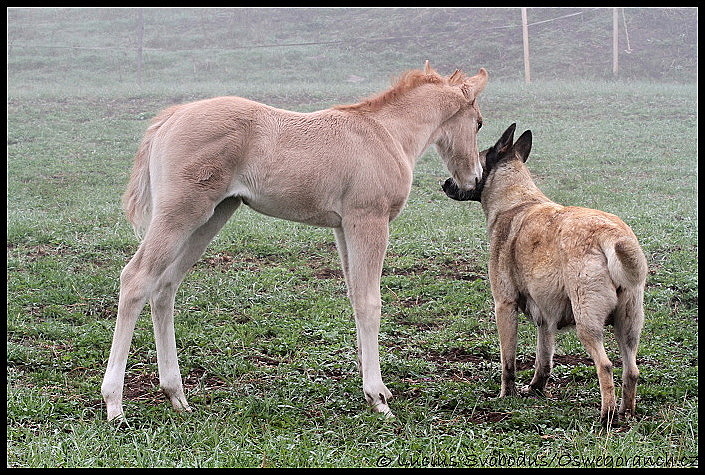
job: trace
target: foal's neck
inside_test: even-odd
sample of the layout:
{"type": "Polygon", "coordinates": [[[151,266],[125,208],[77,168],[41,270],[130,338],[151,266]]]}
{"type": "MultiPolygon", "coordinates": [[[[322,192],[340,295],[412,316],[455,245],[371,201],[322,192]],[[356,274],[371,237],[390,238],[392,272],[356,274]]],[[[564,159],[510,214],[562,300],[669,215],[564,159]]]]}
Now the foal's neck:
{"type": "Polygon", "coordinates": [[[441,124],[455,113],[459,109],[458,105],[443,97],[436,97],[423,93],[418,88],[409,92],[404,96],[390,102],[377,110],[366,113],[385,128],[394,140],[400,145],[406,156],[414,166],[416,161],[426,149],[437,140],[437,132],[441,124]]]}

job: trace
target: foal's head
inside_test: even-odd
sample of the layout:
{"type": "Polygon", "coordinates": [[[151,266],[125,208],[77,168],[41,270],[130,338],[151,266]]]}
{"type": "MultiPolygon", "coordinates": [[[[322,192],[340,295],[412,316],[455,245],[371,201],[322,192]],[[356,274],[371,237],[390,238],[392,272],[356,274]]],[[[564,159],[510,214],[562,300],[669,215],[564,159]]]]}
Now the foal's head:
{"type": "Polygon", "coordinates": [[[482,167],[480,160],[477,143],[477,133],[482,125],[482,117],[476,99],[487,83],[488,75],[486,69],[482,68],[476,76],[468,77],[458,70],[447,79],[448,85],[457,88],[462,97],[458,111],[443,123],[439,129],[435,144],[457,188],[463,191],[473,190],[482,176],[482,167]]]}
{"type": "Polygon", "coordinates": [[[456,186],[452,178],[448,178],[441,187],[448,197],[460,201],[482,201],[483,190],[488,186],[488,181],[493,170],[497,169],[500,164],[513,160],[521,160],[522,163],[527,161],[532,145],[532,134],[530,130],[525,131],[514,144],[513,140],[516,123],[512,123],[505,131],[495,145],[481,152],[481,159],[484,163],[483,176],[476,188],[470,191],[462,191],[456,186]]]}

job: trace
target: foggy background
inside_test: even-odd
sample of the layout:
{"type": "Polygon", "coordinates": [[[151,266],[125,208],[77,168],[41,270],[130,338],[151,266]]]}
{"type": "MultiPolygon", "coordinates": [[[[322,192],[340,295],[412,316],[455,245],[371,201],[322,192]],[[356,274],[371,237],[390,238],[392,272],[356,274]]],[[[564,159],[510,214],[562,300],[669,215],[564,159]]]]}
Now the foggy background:
{"type": "MultiPolygon", "coordinates": [[[[233,89],[270,83],[280,86],[284,94],[321,93],[331,82],[345,85],[352,95],[380,87],[372,81],[387,85],[391,77],[406,69],[421,67],[427,58],[439,72],[448,74],[458,67],[472,74],[484,66],[493,81],[525,81],[521,8],[153,8],[141,9],[11,8],[7,10],[8,94],[49,91],[73,94],[105,90],[149,91],[162,88],[233,89]]],[[[531,81],[611,80],[689,83],[697,81],[697,8],[527,8],[527,19],[531,81]],[[618,68],[615,75],[613,46],[615,19],[617,24],[618,68]]]]}

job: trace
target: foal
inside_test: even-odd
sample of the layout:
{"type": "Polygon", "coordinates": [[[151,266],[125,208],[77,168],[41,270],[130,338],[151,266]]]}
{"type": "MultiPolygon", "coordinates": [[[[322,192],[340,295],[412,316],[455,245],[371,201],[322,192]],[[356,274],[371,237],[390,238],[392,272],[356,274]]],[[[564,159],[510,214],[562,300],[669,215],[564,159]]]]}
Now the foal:
{"type": "Polygon", "coordinates": [[[499,335],[502,370],[501,397],[515,394],[515,361],[517,338],[517,309],[532,317],[538,328],[535,374],[529,386],[530,390],[542,393],[551,370],[556,330],[574,325],[578,336],[592,358],[596,367],[601,391],[601,423],[608,426],[617,415],[612,368],[603,345],[603,326],[613,323],[623,362],[623,395],[619,414],[634,413],[637,378],[636,353],[644,319],[643,296],[648,264],[632,230],[618,216],[592,209],[559,205],[548,199],[535,185],[525,164],[532,145],[532,134],[528,130],[513,144],[515,124],[511,125],[494,146],[481,153],[485,158],[483,179],[472,192],[463,192],[449,179],[442,188],[452,199],[481,201],[487,220],[490,249],[489,274],[499,335]]]}
{"type": "Polygon", "coordinates": [[[117,322],[102,388],[108,419],[123,417],[122,398],[126,362],[136,320],[148,300],[151,308],[157,351],[160,385],[177,411],[189,411],[178,364],[173,321],[175,293],[189,268],[200,258],[207,245],[241,204],[267,215],[316,226],[333,228],[356,324],[358,356],[364,395],[373,410],[391,415],[387,400],[392,396],[381,378],[378,347],[381,305],[380,278],[388,240],[388,223],[402,211],[410,192],[415,162],[428,146],[435,144],[457,187],[468,192],[482,175],[475,135],[483,122],[476,100],[489,78],[484,68],[470,78],[458,70],[447,78],[438,74],[426,63],[424,70],[409,70],[388,90],[358,104],[339,106],[312,113],[299,113],[279,109],[238,97],[221,97],[170,107],[154,119],[139,147],[124,202],[128,218],[143,239],[137,251],[121,273],[117,322]]]}

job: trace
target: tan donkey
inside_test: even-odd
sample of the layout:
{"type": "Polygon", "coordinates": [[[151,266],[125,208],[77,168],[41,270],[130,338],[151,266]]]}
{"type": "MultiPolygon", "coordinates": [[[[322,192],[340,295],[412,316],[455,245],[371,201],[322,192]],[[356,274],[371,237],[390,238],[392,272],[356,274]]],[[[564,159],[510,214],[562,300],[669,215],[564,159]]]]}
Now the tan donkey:
{"type": "Polygon", "coordinates": [[[487,220],[490,249],[489,273],[501,348],[502,381],[500,397],[516,394],[515,373],[518,309],[530,316],[538,327],[535,374],[527,390],[542,393],[551,371],[556,331],[574,324],[578,336],[592,358],[596,367],[601,391],[601,423],[607,426],[617,421],[612,365],[603,346],[603,327],[613,323],[623,362],[623,395],[618,415],[634,414],[637,378],[636,353],[644,319],[643,296],[648,264],[633,232],[620,218],[605,212],[580,207],[562,206],[548,199],[535,185],[525,164],[532,146],[532,131],[527,131],[513,144],[515,124],[512,124],[493,147],[480,153],[485,160],[483,178],[473,192],[461,191],[450,178],[442,187],[452,199],[480,201],[487,220]]]}

